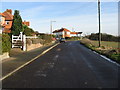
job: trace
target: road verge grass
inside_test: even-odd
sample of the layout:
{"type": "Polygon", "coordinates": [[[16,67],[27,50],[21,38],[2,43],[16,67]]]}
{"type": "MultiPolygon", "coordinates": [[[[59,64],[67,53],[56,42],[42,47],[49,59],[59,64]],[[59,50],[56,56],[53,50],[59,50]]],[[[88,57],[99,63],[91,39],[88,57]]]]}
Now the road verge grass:
{"type": "MultiPolygon", "coordinates": [[[[81,40],[80,39],[80,43],[93,51],[95,51],[100,54],[105,56],[115,61],[116,62],[120,63],[120,52],[118,47],[118,49],[116,48],[117,49],[113,48],[110,48],[104,45],[103,45],[100,47],[97,46],[99,45],[93,44],[95,43],[91,40],[85,38],[81,40]]],[[[109,43],[110,43],[110,42],[109,41],[109,43]]]]}

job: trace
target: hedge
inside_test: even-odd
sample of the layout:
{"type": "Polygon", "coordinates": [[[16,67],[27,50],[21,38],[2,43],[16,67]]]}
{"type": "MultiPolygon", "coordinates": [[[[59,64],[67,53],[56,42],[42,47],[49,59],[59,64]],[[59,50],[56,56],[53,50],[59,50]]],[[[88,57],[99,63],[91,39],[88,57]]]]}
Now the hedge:
{"type": "Polygon", "coordinates": [[[2,37],[2,53],[7,52],[9,52],[11,48],[11,39],[9,35],[7,34],[3,34],[2,37]]]}

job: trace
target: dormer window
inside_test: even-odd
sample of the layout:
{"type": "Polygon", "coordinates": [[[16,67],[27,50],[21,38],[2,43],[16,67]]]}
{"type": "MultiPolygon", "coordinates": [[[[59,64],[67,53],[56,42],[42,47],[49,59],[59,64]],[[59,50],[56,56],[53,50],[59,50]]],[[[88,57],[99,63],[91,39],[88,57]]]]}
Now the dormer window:
{"type": "Polygon", "coordinates": [[[9,24],[9,21],[6,21],[6,24],[9,24]]]}

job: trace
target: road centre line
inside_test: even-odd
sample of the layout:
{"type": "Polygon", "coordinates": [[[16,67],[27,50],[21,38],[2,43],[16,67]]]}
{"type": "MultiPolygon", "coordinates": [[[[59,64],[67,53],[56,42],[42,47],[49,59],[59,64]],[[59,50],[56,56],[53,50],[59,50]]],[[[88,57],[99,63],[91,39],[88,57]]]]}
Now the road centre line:
{"type": "Polygon", "coordinates": [[[29,64],[35,60],[49,51],[53,48],[57,46],[59,43],[58,43],[53,46],[44,51],[42,51],[44,52],[40,54],[29,61],[19,67],[6,75],[1,78],[0,77],[0,81],[4,80],[5,79],[13,74],[22,68],[29,64]]]}

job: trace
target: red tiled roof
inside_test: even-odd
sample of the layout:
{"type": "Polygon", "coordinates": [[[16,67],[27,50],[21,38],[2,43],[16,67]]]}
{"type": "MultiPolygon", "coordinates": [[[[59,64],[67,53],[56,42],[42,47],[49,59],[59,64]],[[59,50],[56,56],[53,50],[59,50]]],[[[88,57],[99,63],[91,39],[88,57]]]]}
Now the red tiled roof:
{"type": "Polygon", "coordinates": [[[24,22],[21,23],[28,26],[30,26],[30,22],[28,22],[24,21],[24,22]]]}
{"type": "Polygon", "coordinates": [[[13,15],[6,11],[2,13],[5,15],[5,20],[13,20],[13,15]]]}
{"type": "Polygon", "coordinates": [[[10,13],[11,14],[12,14],[12,10],[10,9],[6,9],[6,11],[10,13]]]}
{"type": "Polygon", "coordinates": [[[5,17],[6,16],[2,13],[0,13],[1,16],[5,17]]]}
{"type": "Polygon", "coordinates": [[[53,33],[65,31],[69,32],[71,31],[65,28],[61,28],[61,29],[53,31],[53,33]]]}
{"type": "Polygon", "coordinates": [[[70,32],[70,34],[79,34],[76,32],[70,32]]]}
{"type": "Polygon", "coordinates": [[[82,32],[69,32],[72,34],[82,34],[82,32]]]}

